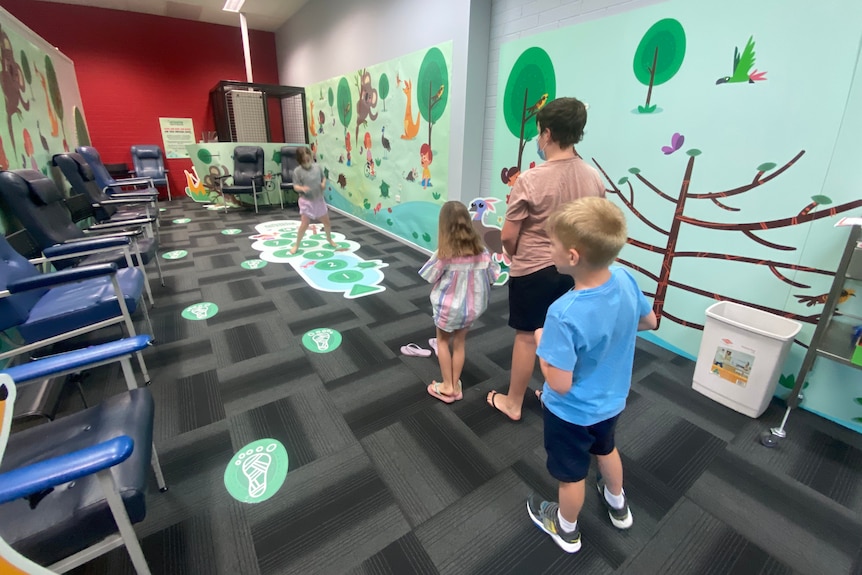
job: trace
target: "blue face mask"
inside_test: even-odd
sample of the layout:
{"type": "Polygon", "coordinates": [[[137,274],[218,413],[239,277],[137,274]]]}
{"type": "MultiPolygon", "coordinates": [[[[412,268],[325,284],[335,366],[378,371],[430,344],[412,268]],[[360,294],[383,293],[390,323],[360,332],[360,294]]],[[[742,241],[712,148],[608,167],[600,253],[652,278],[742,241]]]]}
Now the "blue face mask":
{"type": "Polygon", "coordinates": [[[541,148],[538,138],[537,139],[536,143],[537,149],[537,154],[539,158],[543,161],[546,161],[546,155],[544,149],[541,148]]]}

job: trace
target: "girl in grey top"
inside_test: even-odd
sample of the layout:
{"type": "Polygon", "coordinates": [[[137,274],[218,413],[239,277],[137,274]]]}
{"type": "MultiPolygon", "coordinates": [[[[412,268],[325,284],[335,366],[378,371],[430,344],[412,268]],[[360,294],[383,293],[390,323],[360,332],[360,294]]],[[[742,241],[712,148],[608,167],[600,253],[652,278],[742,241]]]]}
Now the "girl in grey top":
{"type": "Polygon", "coordinates": [[[331,228],[328,210],[323,194],[327,181],[318,165],[312,162],[311,153],[308,148],[300,147],[297,151],[297,158],[300,164],[293,172],[294,189],[299,195],[298,200],[301,218],[301,223],[297,233],[297,238],[289,253],[296,253],[306,230],[312,220],[318,220],[323,223],[327,241],[333,248],[337,247],[331,237],[331,228]]]}

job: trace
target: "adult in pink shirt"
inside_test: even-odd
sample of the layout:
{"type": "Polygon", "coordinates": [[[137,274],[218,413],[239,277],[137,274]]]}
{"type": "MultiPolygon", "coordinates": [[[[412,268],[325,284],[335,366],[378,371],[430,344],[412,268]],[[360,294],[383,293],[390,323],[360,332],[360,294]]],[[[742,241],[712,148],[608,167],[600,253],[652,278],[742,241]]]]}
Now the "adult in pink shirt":
{"type": "Polygon", "coordinates": [[[585,104],[574,98],[559,98],[546,104],[537,114],[537,152],[543,163],[521,174],[516,181],[511,193],[502,232],[503,247],[512,259],[509,283],[509,324],[515,331],[509,388],[506,395],[492,390],[487,397],[487,403],[515,421],[520,420],[524,397],[535,367],[536,351],[535,330],[543,327],[546,313],[551,303],[573,287],[572,277],[558,273],[552,261],[550,240],[545,230],[546,220],[559,206],[582,197],[604,196],[605,190],[600,174],[577,154],[574,145],[582,139],[587,117],[585,104]]]}

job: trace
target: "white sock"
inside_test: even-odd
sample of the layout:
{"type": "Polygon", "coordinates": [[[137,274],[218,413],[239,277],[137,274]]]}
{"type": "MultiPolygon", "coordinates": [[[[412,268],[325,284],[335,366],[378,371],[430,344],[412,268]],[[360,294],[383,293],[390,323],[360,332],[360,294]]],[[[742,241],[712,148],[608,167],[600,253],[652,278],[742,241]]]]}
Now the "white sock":
{"type": "Polygon", "coordinates": [[[577,528],[577,521],[572,523],[563,518],[558,508],[558,520],[562,529],[568,533],[574,532],[577,528]]]}
{"type": "Polygon", "coordinates": [[[604,496],[606,500],[610,505],[616,509],[622,509],[625,503],[625,499],[622,490],[619,495],[615,495],[611,493],[605,484],[604,489],[604,496]]]}

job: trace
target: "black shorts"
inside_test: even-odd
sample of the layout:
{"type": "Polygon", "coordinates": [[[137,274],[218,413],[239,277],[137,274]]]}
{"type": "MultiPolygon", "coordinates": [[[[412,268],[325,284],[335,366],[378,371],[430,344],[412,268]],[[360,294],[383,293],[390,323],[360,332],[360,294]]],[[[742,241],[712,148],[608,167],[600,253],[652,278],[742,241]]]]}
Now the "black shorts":
{"type": "Polygon", "coordinates": [[[545,408],[544,413],[544,442],[547,455],[547,468],[552,477],[562,482],[577,482],[586,478],[591,462],[591,455],[607,455],[615,449],[614,434],[618,415],[590,426],[580,426],[561,419],[545,408]]]}
{"type": "Polygon", "coordinates": [[[526,276],[512,277],[508,280],[509,292],[509,316],[508,325],[516,330],[532,332],[539,328],[543,327],[547,310],[554,301],[573,288],[575,282],[571,276],[561,274],[557,271],[555,266],[549,266],[526,276]]]}

